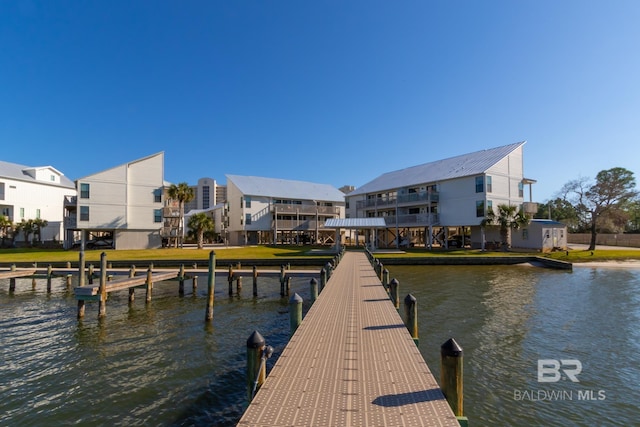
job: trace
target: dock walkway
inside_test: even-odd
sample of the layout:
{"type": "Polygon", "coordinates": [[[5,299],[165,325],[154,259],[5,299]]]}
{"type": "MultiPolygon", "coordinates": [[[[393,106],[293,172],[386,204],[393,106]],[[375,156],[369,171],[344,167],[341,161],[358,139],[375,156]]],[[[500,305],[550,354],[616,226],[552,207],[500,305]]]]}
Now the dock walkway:
{"type": "Polygon", "coordinates": [[[240,421],[239,426],[445,426],[460,427],[458,422],[407,329],[364,253],[347,251],[324,288],[289,342],[240,421]]]}

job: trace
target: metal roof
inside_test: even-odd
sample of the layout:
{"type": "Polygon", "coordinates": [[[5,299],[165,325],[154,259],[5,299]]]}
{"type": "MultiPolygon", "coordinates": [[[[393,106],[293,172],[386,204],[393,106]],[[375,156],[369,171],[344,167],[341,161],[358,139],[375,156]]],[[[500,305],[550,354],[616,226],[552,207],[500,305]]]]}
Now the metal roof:
{"type": "Polygon", "coordinates": [[[365,184],[347,195],[351,196],[380,191],[400,188],[408,186],[435,182],[479,174],[483,173],[515,150],[525,144],[525,141],[490,149],[488,149],[428,163],[386,173],[365,184]]]}
{"type": "Polygon", "coordinates": [[[0,161],[0,177],[22,181],[68,188],[75,189],[75,184],[58,170],[51,166],[44,166],[36,167],[28,166],[2,161],[0,161]],[[37,180],[25,172],[29,170],[37,170],[39,169],[50,169],[60,175],[60,183],[57,183],[49,181],[37,180]]]}
{"type": "Polygon", "coordinates": [[[385,228],[386,224],[385,219],[381,217],[368,217],[366,218],[361,218],[327,219],[325,222],[325,228],[385,228]]]}
{"type": "Polygon", "coordinates": [[[227,182],[231,181],[242,193],[246,195],[270,197],[287,199],[344,202],[345,194],[331,185],[291,180],[250,176],[226,175],[227,182]]]}

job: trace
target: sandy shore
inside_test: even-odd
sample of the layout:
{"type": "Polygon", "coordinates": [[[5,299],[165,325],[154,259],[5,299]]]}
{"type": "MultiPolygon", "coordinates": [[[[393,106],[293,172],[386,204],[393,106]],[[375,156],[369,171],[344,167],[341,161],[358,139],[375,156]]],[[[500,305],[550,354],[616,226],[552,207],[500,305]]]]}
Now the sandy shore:
{"type": "Polygon", "coordinates": [[[572,264],[574,268],[588,267],[595,268],[625,268],[640,269],[640,260],[623,260],[621,261],[608,261],[586,262],[577,262],[572,264]]]}

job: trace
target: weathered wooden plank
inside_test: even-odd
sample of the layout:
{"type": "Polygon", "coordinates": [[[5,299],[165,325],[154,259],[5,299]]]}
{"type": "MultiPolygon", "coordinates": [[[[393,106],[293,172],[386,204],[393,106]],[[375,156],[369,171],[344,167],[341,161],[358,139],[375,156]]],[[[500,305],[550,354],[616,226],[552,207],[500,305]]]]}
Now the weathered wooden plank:
{"type": "Polygon", "coordinates": [[[33,268],[34,269],[21,269],[10,271],[12,270],[6,271],[0,271],[0,279],[18,278],[23,277],[27,277],[32,276],[36,273],[37,269],[33,268]]]}

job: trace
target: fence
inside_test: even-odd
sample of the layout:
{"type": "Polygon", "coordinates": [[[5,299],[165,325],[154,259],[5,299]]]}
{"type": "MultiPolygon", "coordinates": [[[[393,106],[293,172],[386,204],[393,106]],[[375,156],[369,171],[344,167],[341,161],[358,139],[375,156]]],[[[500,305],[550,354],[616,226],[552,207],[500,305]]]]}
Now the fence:
{"type": "MultiPolygon", "coordinates": [[[[596,245],[632,247],[640,247],[640,234],[597,234],[596,245]]],[[[591,235],[588,233],[568,233],[568,244],[590,244],[591,235]]]]}

